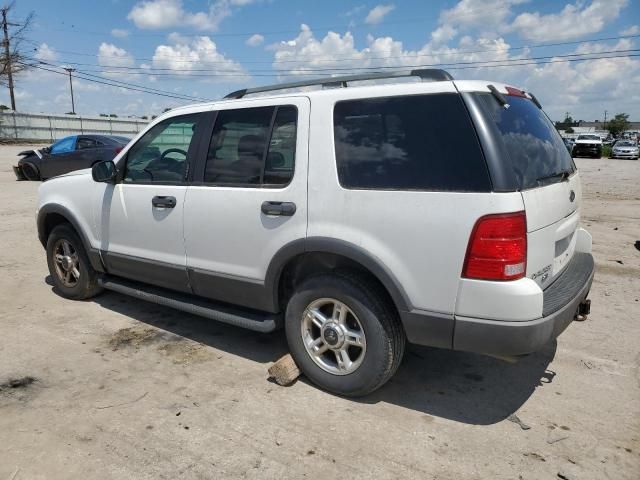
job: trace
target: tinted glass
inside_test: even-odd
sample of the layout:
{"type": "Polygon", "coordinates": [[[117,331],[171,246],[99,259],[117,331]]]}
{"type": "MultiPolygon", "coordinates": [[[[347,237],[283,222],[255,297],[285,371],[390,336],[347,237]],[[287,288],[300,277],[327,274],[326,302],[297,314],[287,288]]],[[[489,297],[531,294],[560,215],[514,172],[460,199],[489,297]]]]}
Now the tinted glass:
{"type": "Polygon", "coordinates": [[[161,122],[153,127],[134,144],[127,154],[127,161],[124,181],[130,183],[166,182],[177,183],[184,181],[185,177],[189,151],[196,127],[203,114],[193,114],[170,118],[161,122]]]}
{"type": "Polygon", "coordinates": [[[455,94],[424,95],[347,101],[337,103],[334,110],[334,130],[336,157],[340,184],[347,188],[376,189],[465,191],[490,191],[491,187],[485,162],[472,123],[459,95],[455,94]]]}
{"type": "Polygon", "coordinates": [[[77,136],[70,136],[72,137],[67,137],[60,140],[52,145],[50,151],[51,154],[57,154],[70,152],[74,150],[77,136]]]}
{"type": "Polygon", "coordinates": [[[76,148],[76,150],[87,149],[96,148],[100,146],[102,144],[93,139],[81,137],[79,137],[77,141],[76,148]]]}
{"type": "Polygon", "coordinates": [[[292,106],[277,107],[278,108],[269,144],[269,148],[266,159],[263,184],[275,186],[288,184],[292,177],[295,163],[297,119],[297,109],[292,106]]]}
{"type": "MultiPolygon", "coordinates": [[[[507,158],[503,159],[503,168],[507,169],[515,184],[513,188],[517,190],[537,187],[547,183],[549,178],[560,172],[574,170],[573,161],[558,132],[552,123],[540,108],[527,98],[512,96],[508,96],[509,109],[502,107],[491,94],[477,94],[481,108],[485,114],[488,121],[497,126],[498,136],[504,148],[507,158]]],[[[557,176],[557,182],[562,179],[557,176]]]]}
{"type": "Polygon", "coordinates": [[[269,130],[275,107],[262,107],[233,110],[225,110],[218,113],[209,148],[205,172],[205,182],[220,185],[260,185],[263,172],[265,150],[267,146],[269,130]]]}

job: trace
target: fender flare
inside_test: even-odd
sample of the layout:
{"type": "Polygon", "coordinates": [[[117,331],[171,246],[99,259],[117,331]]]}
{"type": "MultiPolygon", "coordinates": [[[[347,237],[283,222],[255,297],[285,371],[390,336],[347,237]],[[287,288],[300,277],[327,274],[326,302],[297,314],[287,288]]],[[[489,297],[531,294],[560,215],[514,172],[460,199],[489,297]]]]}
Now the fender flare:
{"type": "Polygon", "coordinates": [[[37,219],[37,227],[39,240],[45,249],[47,244],[46,220],[48,215],[52,214],[56,214],[64,217],[67,222],[70,223],[80,238],[92,266],[97,271],[104,272],[101,256],[99,250],[93,249],[87,236],[74,215],[69,209],[59,204],[51,203],[43,206],[39,209],[37,219]]]}
{"type": "Polygon", "coordinates": [[[280,249],[273,258],[269,265],[265,279],[265,286],[272,295],[273,305],[278,305],[279,299],[279,287],[281,275],[287,263],[296,256],[306,253],[325,253],[338,255],[349,259],[361,265],[369,271],[379,280],[389,293],[398,311],[407,312],[412,309],[410,300],[400,283],[385,264],[377,257],[361,247],[345,241],[326,237],[309,237],[291,242],[280,249]]]}

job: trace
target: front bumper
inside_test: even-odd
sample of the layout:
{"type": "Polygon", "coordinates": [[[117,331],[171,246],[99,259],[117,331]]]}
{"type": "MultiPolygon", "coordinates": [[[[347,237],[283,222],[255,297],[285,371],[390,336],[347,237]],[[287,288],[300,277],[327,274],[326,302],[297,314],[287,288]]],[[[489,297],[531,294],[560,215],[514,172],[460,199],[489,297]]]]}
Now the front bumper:
{"type": "Polygon", "coordinates": [[[14,173],[16,176],[17,180],[27,180],[27,179],[22,170],[19,166],[12,166],[14,173]]]}
{"type": "Polygon", "coordinates": [[[638,153],[624,152],[613,152],[612,151],[611,158],[632,159],[638,159],[639,155],[638,153]]]}
{"type": "Polygon", "coordinates": [[[538,350],[561,334],[576,317],[580,305],[588,296],[594,276],[594,261],[591,254],[577,252],[567,268],[557,280],[544,290],[543,317],[529,321],[499,321],[456,316],[453,349],[505,356],[527,354],[538,350]]]}
{"type": "Polygon", "coordinates": [[[574,156],[585,155],[601,155],[602,151],[602,147],[584,146],[580,146],[576,145],[573,149],[572,153],[574,156]]]}

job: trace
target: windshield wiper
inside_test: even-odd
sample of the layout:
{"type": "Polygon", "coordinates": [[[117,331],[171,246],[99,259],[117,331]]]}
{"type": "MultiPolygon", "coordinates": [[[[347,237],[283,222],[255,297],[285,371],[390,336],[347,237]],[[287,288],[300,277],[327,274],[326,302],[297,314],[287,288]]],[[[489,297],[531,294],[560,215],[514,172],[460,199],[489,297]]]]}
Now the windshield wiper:
{"type": "Polygon", "coordinates": [[[559,172],[538,178],[537,177],[536,182],[540,184],[547,180],[558,179],[561,181],[566,181],[569,177],[571,175],[572,171],[568,170],[564,170],[559,172]]]}

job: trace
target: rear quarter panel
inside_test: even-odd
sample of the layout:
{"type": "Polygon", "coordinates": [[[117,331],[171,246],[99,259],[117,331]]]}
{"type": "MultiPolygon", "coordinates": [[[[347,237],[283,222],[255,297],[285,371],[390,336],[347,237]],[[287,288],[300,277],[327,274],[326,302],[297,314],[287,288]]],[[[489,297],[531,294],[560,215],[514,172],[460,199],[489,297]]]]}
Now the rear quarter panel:
{"type": "MultiPolygon", "coordinates": [[[[417,191],[354,190],[342,188],[339,184],[335,157],[333,127],[333,105],[340,100],[350,98],[348,89],[323,92],[322,97],[328,97],[326,101],[313,101],[311,111],[311,125],[317,125],[310,131],[310,145],[308,202],[309,216],[308,236],[337,238],[362,248],[388,268],[410,301],[410,308],[432,312],[452,314],[455,308],[457,292],[469,237],[476,220],[486,214],[520,211],[524,208],[520,193],[465,193],[417,191]]],[[[443,81],[435,84],[401,85],[397,93],[426,93],[443,91],[443,81]]],[[[389,96],[391,90],[383,89],[378,96],[389,96]]],[[[377,91],[373,88],[368,97],[377,96],[377,91]]]]}

